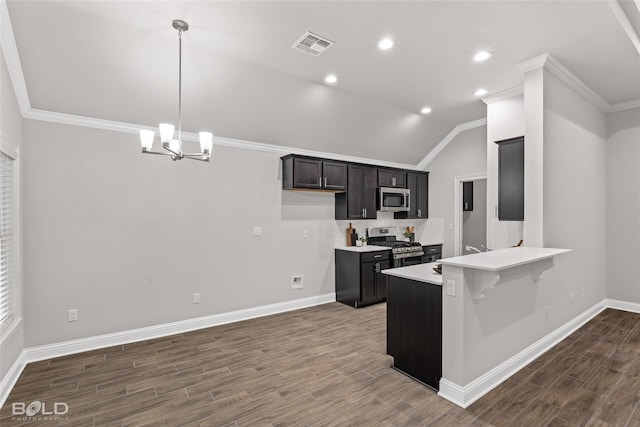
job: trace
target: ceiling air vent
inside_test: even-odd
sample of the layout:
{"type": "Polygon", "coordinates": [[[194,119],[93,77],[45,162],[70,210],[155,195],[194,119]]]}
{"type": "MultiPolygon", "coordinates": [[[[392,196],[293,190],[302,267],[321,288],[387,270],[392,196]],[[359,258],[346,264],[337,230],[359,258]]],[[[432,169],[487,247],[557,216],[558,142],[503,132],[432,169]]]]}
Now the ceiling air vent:
{"type": "Polygon", "coordinates": [[[308,31],[292,45],[292,48],[314,56],[318,56],[325,52],[326,50],[334,44],[334,42],[308,31]]]}

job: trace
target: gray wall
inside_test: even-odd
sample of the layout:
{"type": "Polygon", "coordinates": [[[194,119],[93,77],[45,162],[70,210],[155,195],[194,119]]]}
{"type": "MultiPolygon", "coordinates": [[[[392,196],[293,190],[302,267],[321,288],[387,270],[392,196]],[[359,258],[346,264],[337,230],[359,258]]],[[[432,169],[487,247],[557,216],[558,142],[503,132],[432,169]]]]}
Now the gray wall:
{"type": "Polygon", "coordinates": [[[486,127],[483,126],[459,133],[432,161],[427,168],[430,172],[429,193],[429,213],[431,220],[441,219],[443,229],[443,258],[454,256],[454,234],[453,230],[454,218],[454,184],[457,177],[485,174],[487,165],[486,132],[486,127]]]}
{"type": "MultiPolygon", "coordinates": [[[[0,140],[3,145],[8,144],[12,146],[20,146],[22,142],[22,119],[3,55],[0,55],[0,92],[1,96],[0,101],[0,127],[1,131],[0,140]]],[[[24,328],[21,320],[17,320],[13,327],[0,336],[0,384],[10,369],[21,353],[24,347],[24,328]]],[[[22,305],[20,289],[21,272],[18,271],[16,277],[18,288],[14,296],[17,302],[18,316],[22,311],[22,305]]],[[[21,218],[17,217],[15,223],[19,226],[21,218]]],[[[19,248],[20,244],[19,239],[14,240],[19,248]]],[[[20,156],[17,160],[18,167],[21,161],[20,156]]],[[[19,252],[16,259],[19,262],[19,252]]],[[[20,266],[18,263],[18,270],[20,266]]]]}
{"type": "Polygon", "coordinates": [[[607,197],[606,201],[607,211],[607,233],[606,256],[607,274],[607,297],[640,304],[640,270],[637,265],[640,260],[640,108],[630,110],[609,114],[607,122],[607,197]]]}
{"type": "MultiPolygon", "coordinates": [[[[443,377],[461,386],[465,386],[605,299],[606,266],[595,248],[606,246],[605,234],[606,228],[605,115],[549,72],[544,71],[544,104],[539,105],[541,111],[529,116],[525,107],[525,144],[535,143],[536,139],[528,138],[528,132],[534,127],[544,132],[543,147],[538,147],[544,154],[544,174],[531,177],[544,186],[543,222],[544,230],[538,230],[544,237],[545,246],[572,249],[571,253],[560,255],[554,259],[555,265],[543,274],[539,281],[533,281],[530,265],[503,271],[496,287],[486,291],[484,299],[477,303],[472,300],[469,286],[460,286],[456,297],[443,296],[443,377]]],[[[472,281],[471,274],[445,265],[443,280],[454,280],[461,285],[472,281]]],[[[538,158],[529,158],[525,157],[525,168],[536,170],[538,158]]],[[[525,203],[525,223],[530,209],[539,209],[525,203]]],[[[529,95],[525,86],[525,102],[529,95]]]]}
{"type": "Polygon", "coordinates": [[[25,334],[28,347],[137,328],[325,294],[334,292],[333,247],[338,230],[334,218],[334,199],[332,194],[282,191],[279,155],[271,153],[216,147],[211,163],[185,161],[173,162],[163,157],[141,155],[136,135],[25,120],[24,174],[25,266],[25,334]],[[291,277],[295,274],[304,274],[304,290],[291,290],[291,277]],[[66,321],[67,309],[79,309],[79,321],[71,323],[66,321]],[[263,237],[252,237],[253,226],[263,226],[263,237]],[[201,304],[192,304],[194,292],[200,292],[201,304]],[[304,229],[309,230],[309,239],[303,239],[304,229]]]}

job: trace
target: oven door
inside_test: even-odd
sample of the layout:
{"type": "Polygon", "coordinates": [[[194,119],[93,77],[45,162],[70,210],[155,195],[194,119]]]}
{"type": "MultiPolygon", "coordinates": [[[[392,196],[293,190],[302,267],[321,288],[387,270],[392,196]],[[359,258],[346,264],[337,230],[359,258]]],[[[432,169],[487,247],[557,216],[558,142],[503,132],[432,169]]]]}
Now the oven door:
{"type": "Polygon", "coordinates": [[[401,255],[401,257],[397,258],[394,257],[393,262],[393,268],[407,266],[419,264],[423,263],[423,252],[418,252],[409,256],[406,254],[401,255]]]}

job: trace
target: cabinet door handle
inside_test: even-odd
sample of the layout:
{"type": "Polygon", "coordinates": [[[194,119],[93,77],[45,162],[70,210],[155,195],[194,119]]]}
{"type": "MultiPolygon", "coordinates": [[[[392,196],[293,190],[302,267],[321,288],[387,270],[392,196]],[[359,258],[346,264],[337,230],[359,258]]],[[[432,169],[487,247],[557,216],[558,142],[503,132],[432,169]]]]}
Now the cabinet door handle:
{"type": "Polygon", "coordinates": [[[324,177],[324,186],[326,189],[327,185],[327,177],[324,177]]]}
{"type": "Polygon", "coordinates": [[[392,177],[392,186],[395,187],[396,185],[396,178],[394,177],[392,177]]]}
{"type": "Polygon", "coordinates": [[[367,214],[367,210],[368,209],[364,208],[364,214],[363,218],[366,218],[367,214]]]}
{"type": "Polygon", "coordinates": [[[322,185],[322,177],[319,177],[318,180],[318,187],[320,187],[321,189],[322,185]]]}
{"type": "Polygon", "coordinates": [[[421,217],[421,209],[418,209],[417,213],[419,214],[416,216],[421,217]]]}
{"type": "Polygon", "coordinates": [[[381,269],[381,264],[379,263],[375,263],[375,271],[376,273],[380,273],[381,269]]]}
{"type": "Polygon", "coordinates": [[[372,256],[375,258],[380,258],[383,256],[380,254],[372,256]]]}

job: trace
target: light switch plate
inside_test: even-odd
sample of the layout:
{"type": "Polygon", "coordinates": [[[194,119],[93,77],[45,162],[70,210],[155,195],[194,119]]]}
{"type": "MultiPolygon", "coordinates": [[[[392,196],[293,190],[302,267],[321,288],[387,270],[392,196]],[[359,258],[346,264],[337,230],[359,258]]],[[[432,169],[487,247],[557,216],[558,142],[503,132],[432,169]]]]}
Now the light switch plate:
{"type": "Polygon", "coordinates": [[[262,236],[262,227],[254,227],[253,230],[253,235],[256,236],[262,236]]]}
{"type": "Polygon", "coordinates": [[[451,296],[455,296],[456,294],[456,292],[455,281],[451,280],[447,280],[446,287],[447,295],[451,296]]]}

